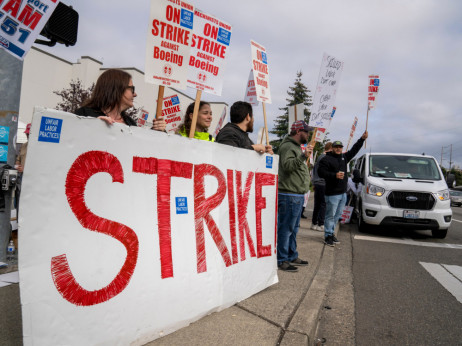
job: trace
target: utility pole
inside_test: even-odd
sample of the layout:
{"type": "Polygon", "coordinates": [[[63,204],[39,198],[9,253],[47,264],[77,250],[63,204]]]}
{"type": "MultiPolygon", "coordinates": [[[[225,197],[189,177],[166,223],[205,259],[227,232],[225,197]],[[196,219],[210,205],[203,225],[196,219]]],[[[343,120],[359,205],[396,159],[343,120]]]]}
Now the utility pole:
{"type": "Polygon", "coordinates": [[[449,171],[451,170],[452,164],[452,143],[450,146],[450,156],[449,167],[449,171]]]}
{"type": "MultiPolygon", "coordinates": [[[[8,135],[8,145],[1,143],[1,149],[3,153],[8,152],[2,157],[5,157],[0,164],[0,173],[2,173],[5,166],[8,165],[14,167],[16,156],[16,139],[19,114],[20,97],[23,67],[23,62],[0,48],[0,126],[8,135]]],[[[0,211],[0,261],[6,262],[6,251],[9,240],[11,228],[10,224],[11,220],[11,208],[13,187],[5,191],[0,190],[4,197],[5,205],[4,209],[0,211]]]]}
{"type": "Polygon", "coordinates": [[[443,147],[444,149],[443,145],[441,149],[441,154],[440,167],[444,167],[442,166],[443,158],[443,147]]]}

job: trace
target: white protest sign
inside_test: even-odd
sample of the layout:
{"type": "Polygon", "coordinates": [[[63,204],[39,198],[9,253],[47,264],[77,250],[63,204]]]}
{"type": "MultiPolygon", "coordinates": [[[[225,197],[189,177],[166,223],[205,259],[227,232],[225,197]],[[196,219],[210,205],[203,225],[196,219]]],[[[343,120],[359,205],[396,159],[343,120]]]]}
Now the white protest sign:
{"type": "Polygon", "coordinates": [[[331,117],[332,108],[335,102],[336,94],[337,89],[343,69],[343,63],[334,57],[324,53],[322,61],[316,89],[312,107],[309,125],[314,127],[327,128],[327,122],[330,121],[331,117]]]}
{"type": "Polygon", "coordinates": [[[266,103],[271,104],[271,96],[269,80],[269,69],[267,53],[265,48],[259,44],[252,40],[251,41],[251,46],[252,66],[254,77],[254,83],[256,88],[257,100],[266,103]]]}
{"type": "Polygon", "coordinates": [[[215,137],[217,136],[221,128],[222,128],[227,116],[226,107],[224,107],[221,115],[214,132],[213,132],[212,136],[215,137]]]}
{"type": "Polygon", "coordinates": [[[290,133],[291,129],[290,129],[292,124],[296,121],[305,119],[304,114],[304,109],[305,107],[303,103],[292,106],[288,106],[288,133],[290,133]]]}
{"type": "Polygon", "coordinates": [[[329,128],[334,116],[336,111],[336,107],[333,107],[330,120],[325,124],[326,128],[317,128],[315,140],[315,142],[322,142],[324,139],[328,129],[329,128]]]}
{"type": "Polygon", "coordinates": [[[347,151],[349,147],[354,136],[355,131],[357,126],[358,120],[358,119],[359,118],[355,117],[352,127],[350,131],[350,134],[347,146],[347,151]]]}
{"type": "Polygon", "coordinates": [[[149,112],[143,109],[141,109],[138,116],[137,122],[137,126],[142,127],[147,127],[148,125],[147,121],[149,116],[149,112]]]}
{"type": "Polygon", "coordinates": [[[25,56],[40,33],[58,4],[57,0],[24,1],[20,0],[0,0],[0,47],[18,59],[23,60],[25,56]]]}
{"type": "Polygon", "coordinates": [[[145,67],[145,81],[149,83],[184,89],[186,88],[186,84],[190,53],[190,47],[192,40],[192,33],[194,17],[194,6],[183,1],[167,0],[151,0],[151,4],[150,17],[147,36],[145,67]]]}
{"type": "Polygon", "coordinates": [[[374,109],[376,106],[376,97],[379,91],[380,79],[378,75],[369,75],[368,96],[368,105],[369,109],[374,109]]]}
{"type": "Polygon", "coordinates": [[[341,217],[340,218],[340,222],[343,224],[348,223],[350,222],[354,207],[352,206],[344,206],[341,217]]]}
{"type": "Polygon", "coordinates": [[[260,155],[256,152],[117,123],[108,127],[101,119],[80,117],[51,109],[35,108],[28,148],[28,160],[22,187],[19,241],[22,247],[19,256],[20,288],[25,345],[141,345],[174,331],[211,312],[226,308],[256,293],[277,282],[276,235],[278,156],[260,155]]]}
{"type": "Polygon", "coordinates": [[[228,24],[210,15],[204,13],[196,8],[194,14],[194,27],[192,37],[191,54],[189,60],[189,64],[187,86],[196,89],[201,90],[216,95],[221,95],[224,77],[226,62],[226,57],[228,53],[231,36],[231,26],[228,24]]]}
{"type": "Polygon", "coordinates": [[[163,102],[162,115],[164,118],[167,125],[165,130],[169,133],[175,133],[179,125],[183,122],[184,116],[181,110],[179,97],[176,94],[163,98],[163,102]]]}
{"type": "Polygon", "coordinates": [[[248,80],[245,94],[244,101],[249,103],[253,106],[257,106],[259,105],[259,101],[257,100],[257,96],[254,79],[253,70],[250,70],[249,76],[248,80]]]}

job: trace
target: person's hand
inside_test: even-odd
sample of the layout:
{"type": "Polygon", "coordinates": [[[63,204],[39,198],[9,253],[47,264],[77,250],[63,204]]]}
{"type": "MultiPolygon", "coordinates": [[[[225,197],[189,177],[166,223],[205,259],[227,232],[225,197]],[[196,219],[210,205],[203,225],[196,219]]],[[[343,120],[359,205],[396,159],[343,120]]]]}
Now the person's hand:
{"type": "Polygon", "coordinates": [[[342,180],[343,180],[344,176],[344,172],[342,171],[340,171],[336,173],[336,178],[342,180]]]}
{"type": "Polygon", "coordinates": [[[16,166],[15,164],[15,168],[19,171],[18,172],[22,173],[24,168],[23,165],[17,164],[16,166]]]}
{"type": "Polygon", "coordinates": [[[259,153],[261,154],[265,153],[266,149],[265,145],[261,144],[255,144],[251,146],[253,147],[253,149],[259,153]]]}
{"type": "Polygon", "coordinates": [[[153,124],[151,128],[152,129],[158,131],[165,131],[166,127],[166,123],[164,118],[158,118],[160,119],[155,119],[153,120],[153,124]]]}
{"type": "Polygon", "coordinates": [[[309,144],[306,147],[305,151],[304,153],[306,158],[309,158],[311,155],[313,151],[313,146],[309,144]]]}
{"type": "Polygon", "coordinates": [[[266,145],[265,148],[265,152],[271,155],[275,154],[274,153],[272,149],[272,146],[270,145],[266,145]]]}
{"type": "Polygon", "coordinates": [[[368,131],[366,130],[363,134],[361,138],[365,140],[366,139],[368,138],[368,131]]]}
{"type": "Polygon", "coordinates": [[[99,116],[98,119],[100,119],[104,121],[107,125],[111,125],[115,123],[115,120],[112,118],[108,116],[99,116]]]}

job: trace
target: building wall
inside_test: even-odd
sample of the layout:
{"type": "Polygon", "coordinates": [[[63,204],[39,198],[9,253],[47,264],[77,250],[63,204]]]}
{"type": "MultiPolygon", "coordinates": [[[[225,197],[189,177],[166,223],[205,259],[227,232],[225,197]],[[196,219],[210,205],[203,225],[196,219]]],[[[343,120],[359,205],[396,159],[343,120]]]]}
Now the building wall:
{"type": "MultiPolygon", "coordinates": [[[[89,88],[106,69],[101,62],[88,56],[81,57],[76,63],[72,63],[34,47],[28,53],[24,59],[19,117],[20,121],[27,124],[32,121],[33,107],[40,106],[51,108],[55,108],[61,98],[53,93],[69,87],[71,80],[80,80],[85,88],[89,88]]],[[[141,107],[149,112],[148,123],[155,117],[158,90],[158,86],[153,84],[145,83],[143,72],[135,68],[120,68],[131,74],[136,90],[135,107],[141,107]]],[[[181,110],[184,112],[193,99],[180,91],[165,87],[164,96],[178,95],[181,103],[181,110]]],[[[209,132],[213,132],[218,122],[226,103],[216,102],[210,104],[214,116],[209,132]]]]}

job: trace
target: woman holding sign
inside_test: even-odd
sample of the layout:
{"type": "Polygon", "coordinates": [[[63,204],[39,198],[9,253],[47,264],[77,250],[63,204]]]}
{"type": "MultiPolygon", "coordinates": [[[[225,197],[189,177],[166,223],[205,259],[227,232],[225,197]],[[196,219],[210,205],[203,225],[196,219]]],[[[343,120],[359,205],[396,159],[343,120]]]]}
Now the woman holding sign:
{"type": "MultiPolygon", "coordinates": [[[[116,123],[122,123],[131,126],[137,126],[136,121],[126,114],[126,110],[134,106],[134,99],[137,95],[133,83],[131,75],[124,71],[116,69],[109,69],[100,75],[96,83],[94,90],[90,99],[83,103],[82,107],[76,110],[74,114],[82,116],[95,117],[104,121],[109,125],[116,123]]],[[[166,127],[164,118],[153,121],[152,129],[160,131],[164,131],[166,127]]]]}
{"type": "MultiPolygon", "coordinates": [[[[216,140],[207,132],[212,120],[212,111],[209,103],[204,101],[200,101],[198,115],[197,117],[196,130],[194,134],[194,138],[207,141],[213,142],[216,140]]],[[[192,121],[195,103],[193,101],[188,107],[186,111],[184,123],[180,125],[177,133],[184,137],[189,137],[189,133],[191,128],[192,121]]]]}

